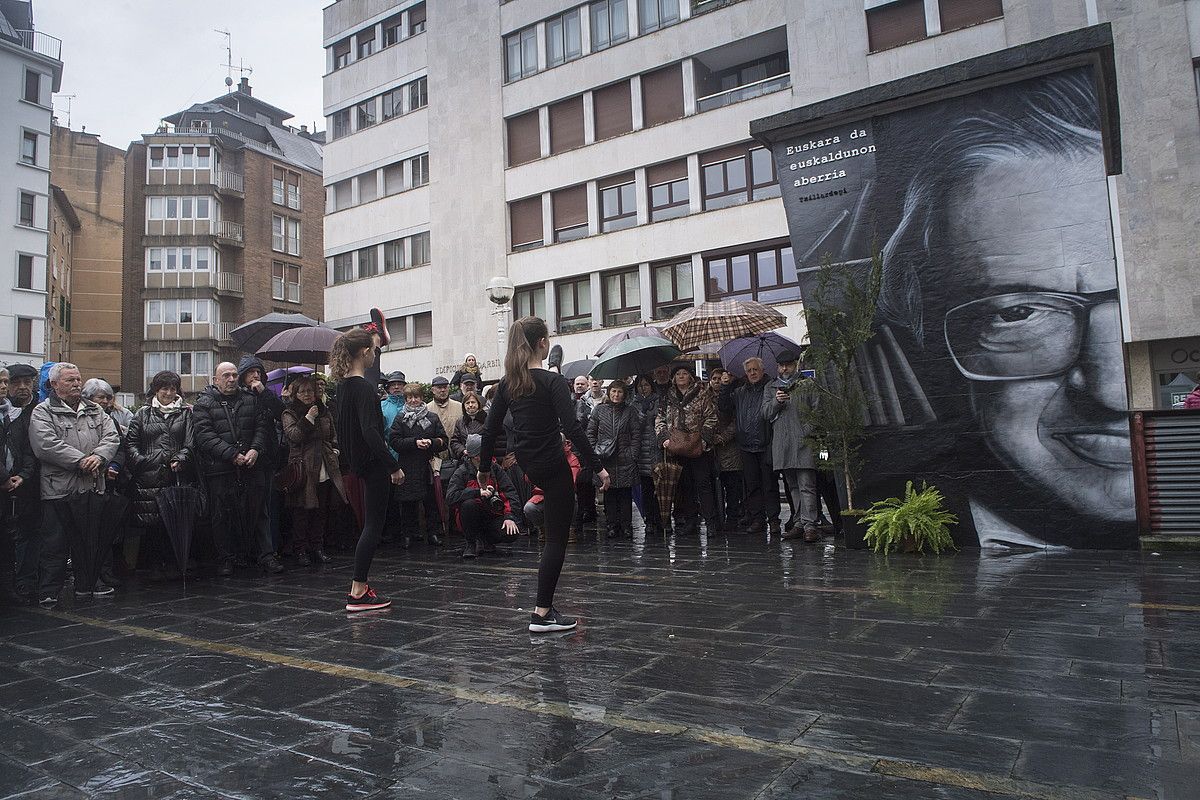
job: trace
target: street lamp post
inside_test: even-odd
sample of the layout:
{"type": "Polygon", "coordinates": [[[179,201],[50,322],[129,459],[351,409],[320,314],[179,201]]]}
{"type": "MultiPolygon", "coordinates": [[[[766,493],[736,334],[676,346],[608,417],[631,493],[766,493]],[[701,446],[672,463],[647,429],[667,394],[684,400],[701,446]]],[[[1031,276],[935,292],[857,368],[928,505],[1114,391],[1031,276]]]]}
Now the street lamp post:
{"type": "Polygon", "coordinates": [[[513,296],[515,287],[511,280],[503,276],[496,276],[489,281],[485,290],[488,298],[496,307],[492,313],[497,319],[497,340],[502,372],[506,343],[507,314],[510,310],[509,303],[513,296]]]}

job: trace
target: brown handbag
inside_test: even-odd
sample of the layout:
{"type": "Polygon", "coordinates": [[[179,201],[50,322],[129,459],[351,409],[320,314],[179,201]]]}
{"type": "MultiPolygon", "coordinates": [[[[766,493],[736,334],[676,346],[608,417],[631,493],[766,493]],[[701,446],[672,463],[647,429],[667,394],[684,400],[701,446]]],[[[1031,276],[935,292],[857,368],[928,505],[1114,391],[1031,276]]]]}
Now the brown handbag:
{"type": "Polygon", "coordinates": [[[304,462],[300,459],[291,459],[284,468],[275,475],[274,486],[276,490],[286,493],[291,493],[303,488],[306,481],[306,472],[304,462]]]}
{"type": "Polygon", "coordinates": [[[693,432],[685,431],[678,428],[671,428],[666,443],[666,450],[672,455],[678,458],[697,458],[703,454],[703,442],[700,431],[693,432]]]}

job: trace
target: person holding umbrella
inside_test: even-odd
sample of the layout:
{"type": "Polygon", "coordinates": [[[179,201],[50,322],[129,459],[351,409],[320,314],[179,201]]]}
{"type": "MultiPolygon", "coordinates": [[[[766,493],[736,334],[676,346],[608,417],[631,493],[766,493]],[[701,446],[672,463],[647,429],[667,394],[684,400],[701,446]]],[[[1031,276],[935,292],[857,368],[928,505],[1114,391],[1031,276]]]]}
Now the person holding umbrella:
{"type": "Polygon", "coordinates": [[[590,418],[587,430],[588,439],[610,476],[610,487],[605,495],[606,535],[610,538],[633,538],[632,519],[632,487],[639,482],[639,463],[641,444],[641,418],[639,412],[626,402],[627,387],[623,381],[615,380],[606,389],[607,401],[597,406],[590,418]]]}
{"type": "Polygon", "coordinates": [[[300,484],[286,493],[286,504],[293,512],[292,547],[298,566],[309,566],[314,558],[321,565],[330,561],[324,550],[324,532],[330,510],[338,499],[345,502],[345,493],[338,462],[338,446],[333,418],[325,404],[316,394],[315,381],[311,376],[303,375],[292,382],[293,399],[282,412],[282,423],[285,437],[289,445],[289,470],[293,470],[292,463],[301,464],[294,470],[300,474],[300,484]]]}
{"type": "Polygon", "coordinates": [[[677,363],[671,367],[672,386],[659,410],[656,422],[656,433],[660,446],[670,459],[683,466],[682,481],[679,490],[684,511],[676,514],[677,526],[685,531],[698,532],[695,517],[697,503],[709,534],[715,534],[719,529],[719,521],[712,484],[713,467],[710,446],[716,437],[718,421],[717,412],[710,395],[696,377],[689,363],[677,363]]]}
{"type": "MultiPolygon", "coordinates": [[[[82,397],[83,381],[77,366],[66,362],[57,362],[48,374],[54,395],[36,406],[32,413],[29,432],[32,451],[41,463],[41,496],[54,510],[58,524],[47,524],[41,557],[40,594],[43,599],[58,597],[65,579],[67,554],[64,532],[68,529],[63,519],[71,514],[67,506],[72,494],[91,491],[104,493],[107,466],[116,454],[120,444],[120,437],[110,416],[98,405],[82,397]]],[[[85,575],[84,570],[77,568],[77,577],[86,583],[76,583],[76,595],[104,596],[113,594],[113,589],[99,581],[95,571],[85,575]]],[[[80,563],[98,558],[100,553],[78,554],[80,563]]]]}
{"type": "Polygon", "coordinates": [[[330,354],[332,375],[338,381],[336,426],[338,441],[351,471],[357,475],[363,486],[363,525],[355,553],[354,572],[345,607],[347,612],[359,612],[387,608],[392,602],[378,595],[367,583],[370,566],[381,537],[386,517],[391,487],[402,485],[405,474],[386,442],[382,413],[374,386],[364,375],[375,363],[376,345],[371,333],[361,329],[353,329],[336,338],[330,354]]]}
{"type": "Polygon", "coordinates": [[[172,371],[161,371],[152,377],[147,393],[150,402],[137,410],[129,424],[125,440],[126,466],[134,487],[133,524],[146,532],[145,539],[150,546],[156,572],[171,563],[171,549],[157,499],[162,488],[177,485],[194,485],[195,479],[191,434],[191,409],[181,400],[181,377],[172,371]]]}
{"type": "Polygon", "coordinates": [[[571,471],[563,454],[561,436],[564,432],[581,455],[581,461],[597,473],[603,490],[609,487],[609,475],[601,464],[577,419],[569,388],[561,376],[540,368],[550,349],[549,333],[545,322],[538,317],[524,317],[514,322],[509,329],[504,378],[499,383],[482,439],[477,483],[482,487],[493,485],[490,472],[496,440],[510,411],[513,422],[508,444],[530,481],[544,491],[545,542],[539,567],[536,607],[530,617],[529,632],[539,633],[570,630],[577,626],[577,620],[561,614],[553,607],[553,596],[563,565],[574,506],[574,490],[571,471]]]}

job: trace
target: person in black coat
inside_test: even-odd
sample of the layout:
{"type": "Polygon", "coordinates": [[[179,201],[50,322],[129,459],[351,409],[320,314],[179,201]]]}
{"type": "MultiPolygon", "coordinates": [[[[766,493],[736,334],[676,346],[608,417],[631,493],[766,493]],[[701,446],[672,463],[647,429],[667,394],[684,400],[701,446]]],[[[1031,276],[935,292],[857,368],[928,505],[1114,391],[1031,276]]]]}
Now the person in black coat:
{"type": "Polygon", "coordinates": [[[213,383],[201,393],[193,408],[193,441],[209,495],[213,537],[219,563],[219,575],[232,575],[235,558],[247,549],[268,572],[277,573],[284,569],[274,554],[265,500],[270,474],[261,459],[275,431],[270,416],[265,412],[258,393],[238,387],[238,370],[232,363],[224,362],[217,366],[213,383]]]}
{"type": "Polygon", "coordinates": [[[193,485],[195,481],[192,446],[191,409],[184,404],[180,395],[181,381],[179,374],[169,371],[162,371],[153,376],[147,393],[150,403],[138,409],[128,427],[125,440],[126,470],[130,475],[134,486],[133,524],[147,532],[155,569],[172,563],[172,551],[158,507],[157,496],[162,488],[175,485],[193,485]]]}
{"type": "Polygon", "coordinates": [[[451,438],[449,448],[453,459],[457,462],[461,462],[465,457],[465,450],[467,438],[472,434],[482,434],[486,423],[487,412],[483,410],[482,402],[477,395],[468,395],[463,402],[463,416],[456,422],[451,438]]]}
{"type": "Polygon", "coordinates": [[[448,446],[448,437],[439,417],[428,410],[421,386],[414,384],[405,388],[405,407],[396,417],[389,432],[388,444],[397,455],[397,460],[406,477],[404,483],[394,489],[394,498],[400,502],[405,543],[419,533],[418,518],[419,504],[424,503],[426,515],[426,542],[439,546],[441,542],[434,525],[440,527],[440,517],[433,491],[433,475],[430,460],[448,446]]]}
{"type": "Polygon", "coordinates": [[[627,385],[620,380],[611,382],[606,391],[607,401],[597,406],[590,417],[586,436],[610,475],[610,487],[605,494],[606,535],[610,538],[633,538],[632,517],[632,487],[640,483],[639,468],[642,443],[643,423],[640,412],[626,401],[627,385]]]}
{"type": "Polygon", "coordinates": [[[447,502],[458,514],[466,543],[462,556],[466,559],[474,558],[478,554],[508,556],[512,552],[496,547],[498,543],[514,538],[520,533],[513,506],[516,493],[507,473],[492,459],[492,484],[481,489],[478,479],[482,438],[480,434],[472,434],[467,439],[464,452],[465,458],[452,476],[447,493],[447,502]]]}
{"type": "Polygon", "coordinates": [[[7,434],[7,456],[11,461],[6,479],[0,483],[0,503],[5,504],[15,555],[14,586],[16,595],[25,602],[36,599],[43,521],[43,506],[40,496],[40,465],[30,446],[29,431],[32,412],[37,403],[36,396],[38,370],[24,363],[9,366],[9,400],[10,404],[7,434]]]}

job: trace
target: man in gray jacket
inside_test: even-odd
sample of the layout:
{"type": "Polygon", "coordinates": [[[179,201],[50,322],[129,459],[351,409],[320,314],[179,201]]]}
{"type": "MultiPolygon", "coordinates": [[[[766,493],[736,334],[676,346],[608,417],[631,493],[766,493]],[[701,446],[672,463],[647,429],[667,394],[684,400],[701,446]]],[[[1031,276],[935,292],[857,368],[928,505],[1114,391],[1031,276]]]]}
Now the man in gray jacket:
{"type": "Polygon", "coordinates": [[[780,505],[777,481],[774,470],[779,466],[773,465],[769,426],[763,423],[762,409],[764,402],[772,398],[774,394],[766,389],[770,379],[765,373],[762,359],[755,357],[746,360],[743,365],[747,382],[735,388],[730,384],[723,386],[718,402],[720,413],[736,419],[736,442],[741,452],[744,491],[742,527],[751,532],[760,531],[765,517],[772,534],[779,534],[780,505]]]}
{"type": "MultiPolygon", "coordinates": [[[[29,431],[31,449],[41,464],[40,482],[42,499],[57,512],[65,506],[65,501],[75,493],[93,490],[104,491],[106,467],[116,454],[120,444],[120,437],[110,416],[98,405],[82,397],[82,378],[77,366],[61,361],[52,367],[48,377],[55,395],[35,406],[31,416],[29,431]]],[[[43,602],[49,603],[56,599],[64,583],[67,557],[65,535],[57,513],[48,514],[43,529],[45,538],[40,559],[39,594],[43,602]]],[[[98,581],[94,586],[75,586],[76,594],[105,595],[112,593],[112,588],[98,581]]]]}
{"type": "Polygon", "coordinates": [[[798,374],[798,356],[790,351],[784,351],[777,356],[778,378],[769,384],[762,407],[762,417],[771,427],[771,457],[774,468],[783,472],[798,520],[782,538],[789,540],[803,536],[805,543],[819,542],[822,537],[816,525],[819,507],[816,485],[816,460],[808,439],[812,429],[806,413],[814,407],[815,399],[809,380],[798,374]]]}

